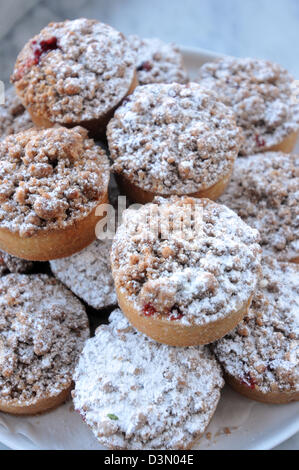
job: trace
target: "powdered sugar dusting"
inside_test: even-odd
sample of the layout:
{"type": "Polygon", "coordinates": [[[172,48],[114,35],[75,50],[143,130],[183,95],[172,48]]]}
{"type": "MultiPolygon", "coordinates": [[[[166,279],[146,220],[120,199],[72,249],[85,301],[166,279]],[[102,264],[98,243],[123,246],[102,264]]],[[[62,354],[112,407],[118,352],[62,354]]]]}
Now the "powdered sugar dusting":
{"type": "Polygon", "coordinates": [[[223,384],[220,368],[206,347],[175,348],[156,343],[136,331],[127,321],[120,310],[115,310],[110,317],[110,324],[101,326],[97,331],[95,337],[87,341],[74,376],[76,385],[73,393],[74,405],[102,444],[111,448],[142,449],[174,449],[189,448],[195,439],[203,433],[215,411],[223,384]]]}
{"type": "Polygon", "coordinates": [[[204,87],[214,91],[226,105],[232,106],[237,118],[237,123],[243,130],[245,138],[241,151],[241,155],[250,155],[270,148],[280,143],[292,133],[299,130],[299,105],[294,98],[292,86],[294,79],[288,72],[278,65],[264,60],[255,59],[226,57],[215,62],[204,64],[198,73],[198,82],[204,87]]]}
{"type": "Polygon", "coordinates": [[[123,35],[111,27],[97,21],[81,18],[73,21],[67,21],[60,23],[51,23],[25,45],[18,57],[12,79],[15,84],[25,106],[30,108],[36,115],[47,117],[50,121],[62,124],[73,124],[94,119],[99,119],[118,104],[128,92],[133,81],[135,70],[135,55],[123,35]],[[41,42],[55,38],[57,47],[41,55],[39,62],[35,63],[34,50],[41,42]]]}
{"type": "Polygon", "coordinates": [[[230,174],[242,140],[239,129],[236,125],[234,116],[231,110],[215,99],[214,95],[191,82],[189,85],[171,84],[155,84],[138,87],[134,92],[116,112],[107,129],[107,136],[111,157],[114,161],[113,170],[122,174],[143,189],[160,195],[181,194],[191,194],[210,187],[230,174]]]}
{"type": "Polygon", "coordinates": [[[140,315],[146,314],[147,306],[151,306],[150,314],[162,316],[166,319],[179,321],[183,324],[204,324],[227,316],[237,311],[246,304],[255,290],[260,268],[260,248],[258,244],[259,236],[257,231],[251,229],[233,212],[225,207],[204,199],[180,198],[163,199],[158,197],[153,204],[148,204],[136,211],[130,209],[125,211],[122,224],[118,230],[112,246],[112,266],[114,279],[117,287],[133,302],[140,315]],[[184,217],[191,207],[191,237],[186,238],[178,236],[177,232],[171,233],[167,239],[163,239],[162,228],[164,221],[169,220],[174,223],[184,217]],[[152,233],[149,222],[155,210],[160,224],[158,233],[152,233]],[[201,213],[196,212],[198,208],[202,209],[201,213]]]}
{"type": "Polygon", "coordinates": [[[82,251],[70,257],[50,262],[51,268],[56,277],[75,293],[79,297],[84,300],[87,304],[96,309],[101,309],[108,306],[117,304],[117,300],[111,270],[110,257],[111,241],[101,241],[97,240],[82,251]]]}
{"type": "Polygon", "coordinates": [[[71,385],[73,371],[85,341],[89,336],[88,320],[83,306],[65,287],[56,280],[45,275],[32,275],[10,274],[0,278],[0,402],[7,404],[17,404],[21,406],[28,406],[35,403],[44,398],[57,396],[62,390],[66,389],[71,385]]]}
{"type": "Polygon", "coordinates": [[[289,261],[299,256],[299,156],[279,153],[266,153],[253,156],[248,159],[240,159],[236,161],[234,172],[229,186],[224,194],[220,197],[219,201],[238,213],[241,218],[252,227],[258,230],[261,235],[261,244],[265,252],[283,261],[289,261]]]}
{"type": "Polygon", "coordinates": [[[183,64],[183,59],[179,49],[174,43],[166,43],[157,38],[141,38],[135,35],[132,35],[128,37],[129,44],[136,53],[137,59],[136,66],[139,84],[142,85],[153,83],[188,83],[188,76],[183,64]]]}
{"type": "Polygon", "coordinates": [[[214,351],[227,372],[241,382],[264,393],[272,392],[299,391],[299,266],[288,263],[279,263],[269,258],[263,261],[263,276],[249,312],[242,323],[230,334],[215,344],[214,351]]]}

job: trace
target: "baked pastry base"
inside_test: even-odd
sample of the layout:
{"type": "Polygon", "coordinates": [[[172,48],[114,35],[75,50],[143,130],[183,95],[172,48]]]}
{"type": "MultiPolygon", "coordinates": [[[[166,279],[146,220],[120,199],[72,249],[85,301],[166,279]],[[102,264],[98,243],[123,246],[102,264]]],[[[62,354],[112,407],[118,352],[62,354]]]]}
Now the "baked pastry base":
{"type": "Polygon", "coordinates": [[[34,403],[27,405],[21,405],[16,399],[16,402],[11,401],[9,404],[0,400],[0,411],[3,412],[15,415],[34,415],[41,414],[56,408],[65,402],[70,398],[70,394],[73,387],[72,383],[70,386],[60,392],[57,396],[53,397],[46,397],[34,403]]]}
{"type": "MultiPolygon", "coordinates": [[[[136,72],[135,72],[133,80],[129,89],[127,93],[124,97],[116,106],[111,109],[104,115],[101,118],[84,121],[76,122],[72,124],[60,124],[64,126],[64,127],[71,128],[78,126],[81,126],[88,130],[90,137],[96,139],[105,137],[105,133],[107,125],[113,116],[115,111],[120,105],[123,100],[127,96],[131,94],[138,85],[138,81],[136,72]]],[[[29,112],[31,119],[36,127],[43,128],[48,128],[53,127],[56,123],[51,121],[45,117],[38,115],[34,114],[31,108],[28,106],[27,111],[29,112]]]]}
{"type": "Polygon", "coordinates": [[[299,131],[295,131],[297,132],[293,132],[279,144],[278,144],[267,149],[264,150],[266,151],[273,151],[287,153],[292,153],[296,145],[298,139],[299,133],[299,131]]]}
{"type": "MultiPolygon", "coordinates": [[[[23,238],[16,232],[12,232],[5,228],[0,228],[0,249],[16,257],[32,261],[47,261],[67,257],[81,250],[93,242],[96,238],[95,228],[101,217],[94,215],[97,207],[87,216],[75,222],[67,228],[55,230],[47,230],[39,232],[31,237],[23,238]]],[[[108,202],[108,193],[106,193],[102,200],[98,201],[98,205],[103,204],[108,202]]]]}
{"type": "Polygon", "coordinates": [[[116,291],[120,308],[133,326],[139,331],[158,342],[172,346],[185,347],[210,344],[223,337],[229,332],[233,330],[242,320],[247,313],[252,300],[252,296],[246,304],[241,306],[238,310],[225,318],[219,319],[213,322],[201,325],[195,325],[187,326],[182,324],[178,321],[170,321],[162,317],[148,317],[139,314],[132,301],[128,300],[126,296],[116,287],[116,291]]]}
{"type": "MultiPolygon", "coordinates": [[[[131,182],[126,176],[117,174],[115,177],[120,188],[122,194],[125,194],[131,202],[142,204],[151,203],[156,196],[164,197],[169,197],[177,194],[170,194],[166,195],[154,193],[144,190],[139,187],[131,182]]],[[[222,179],[209,188],[199,191],[195,193],[185,194],[181,196],[184,196],[199,198],[206,198],[215,201],[218,199],[225,190],[230,182],[232,171],[222,179]]]]}
{"type": "Polygon", "coordinates": [[[296,401],[299,401],[299,391],[287,392],[274,392],[264,393],[256,389],[251,388],[241,382],[229,374],[225,374],[225,380],[235,391],[248,398],[259,402],[271,404],[284,404],[296,401]]]}

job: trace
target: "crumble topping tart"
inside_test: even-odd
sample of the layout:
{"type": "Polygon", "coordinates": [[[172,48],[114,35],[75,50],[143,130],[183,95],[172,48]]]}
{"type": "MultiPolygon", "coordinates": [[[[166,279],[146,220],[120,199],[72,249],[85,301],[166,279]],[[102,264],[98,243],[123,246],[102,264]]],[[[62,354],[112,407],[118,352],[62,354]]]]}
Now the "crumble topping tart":
{"type": "Polygon", "coordinates": [[[188,76],[183,63],[183,59],[179,49],[174,43],[166,43],[157,38],[141,38],[136,35],[132,35],[128,37],[129,44],[136,53],[137,59],[136,66],[139,85],[143,85],[153,83],[188,83],[188,76]]]}
{"type": "Polygon", "coordinates": [[[100,309],[117,304],[117,299],[114,287],[114,282],[112,277],[110,260],[111,240],[102,241],[97,240],[80,252],[70,257],[52,261],[50,263],[51,268],[55,276],[69,288],[75,294],[90,306],[96,309],[100,309]]]}
{"type": "Polygon", "coordinates": [[[292,133],[299,130],[299,105],[294,99],[293,78],[287,71],[277,64],[267,61],[258,59],[226,57],[213,62],[205,64],[200,68],[197,80],[202,86],[215,92],[225,104],[232,107],[236,116],[237,124],[242,128],[245,138],[240,153],[245,156],[260,152],[279,144],[292,133]]]}
{"type": "Polygon", "coordinates": [[[48,396],[57,396],[64,389],[71,385],[73,371],[84,344],[89,335],[88,319],[83,306],[78,299],[59,282],[55,279],[43,274],[28,275],[16,274],[10,274],[0,278],[0,402],[29,406],[48,396]]]}
{"type": "Polygon", "coordinates": [[[254,293],[257,281],[260,274],[260,249],[258,232],[247,225],[231,210],[207,199],[200,199],[171,197],[170,199],[156,198],[153,204],[148,204],[137,210],[129,209],[124,212],[122,225],[118,229],[112,247],[112,270],[116,287],[132,301],[140,315],[159,317],[171,321],[180,322],[184,325],[202,325],[224,318],[241,309],[254,293]],[[189,221],[189,226],[180,232],[174,227],[182,220],[189,221]],[[171,230],[165,231],[167,223],[171,230]]]}
{"type": "Polygon", "coordinates": [[[20,100],[17,96],[13,87],[11,87],[5,91],[5,104],[0,106],[0,139],[5,137],[8,135],[17,133],[28,129],[34,126],[31,120],[29,113],[25,109],[20,100]]]}
{"type": "Polygon", "coordinates": [[[10,273],[28,273],[33,270],[34,263],[11,255],[1,250],[0,251],[0,276],[10,273]]]}
{"type": "Polygon", "coordinates": [[[187,85],[175,84],[152,84],[138,87],[117,110],[107,129],[107,136],[111,157],[114,161],[112,169],[128,178],[131,182],[143,189],[159,195],[190,194],[209,188],[230,174],[241,144],[242,139],[231,110],[216,100],[214,95],[193,83],[187,85]]]}
{"type": "Polygon", "coordinates": [[[135,55],[124,36],[113,28],[95,20],[81,18],[73,21],[66,21],[59,23],[51,23],[36,36],[28,42],[18,56],[12,78],[24,105],[29,108],[35,115],[47,117],[50,121],[62,124],[70,124],[97,119],[116,106],[126,95],[133,81],[135,70],[135,55]]]}
{"type": "Polygon", "coordinates": [[[220,197],[219,202],[226,205],[236,212],[246,223],[260,232],[262,247],[267,254],[271,254],[282,261],[290,261],[299,256],[299,156],[272,152],[254,155],[248,159],[237,159],[231,181],[225,193],[220,197]]]}
{"type": "Polygon", "coordinates": [[[128,322],[118,308],[109,316],[110,324],[99,327],[94,338],[87,340],[74,375],[75,387],[73,393],[74,405],[100,442],[109,448],[134,449],[188,449],[204,431],[213,415],[220,397],[220,391],[224,384],[220,368],[208,348],[202,347],[177,348],[156,343],[135,330],[128,322]]]}
{"type": "Polygon", "coordinates": [[[0,142],[0,228],[6,228],[13,232],[18,232],[21,237],[30,237],[39,231],[64,228],[78,220],[90,214],[97,205],[100,197],[106,193],[109,180],[109,163],[105,152],[91,140],[87,138],[87,131],[79,127],[69,130],[62,127],[55,127],[50,129],[42,130],[33,129],[14,135],[9,136],[0,142]]]}
{"type": "Polygon", "coordinates": [[[290,391],[299,391],[299,266],[291,263],[282,263],[268,257],[263,262],[263,277],[260,282],[249,311],[242,323],[231,333],[216,343],[213,348],[219,360],[227,373],[252,389],[256,389],[264,393],[290,391]]]}

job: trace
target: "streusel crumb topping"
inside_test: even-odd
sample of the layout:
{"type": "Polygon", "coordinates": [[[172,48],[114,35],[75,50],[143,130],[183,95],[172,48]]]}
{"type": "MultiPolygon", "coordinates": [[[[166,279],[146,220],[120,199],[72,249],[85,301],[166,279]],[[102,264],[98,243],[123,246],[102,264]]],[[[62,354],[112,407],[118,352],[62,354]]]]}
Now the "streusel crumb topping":
{"type": "Polygon", "coordinates": [[[112,267],[115,284],[134,304],[140,315],[157,316],[184,324],[205,324],[227,316],[243,307],[254,293],[260,270],[260,258],[259,233],[248,226],[233,212],[229,209],[206,199],[185,198],[155,199],[154,204],[148,204],[137,210],[129,209],[124,213],[122,225],[118,229],[112,248],[112,267]],[[176,224],[185,219],[182,231],[176,224]]]}
{"type": "Polygon", "coordinates": [[[28,113],[25,109],[20,100],[16,95],[13,87],[12,87],[5,91],[5,104],[0,106],[0,138],[2,139],[8,135],[17,133],[28,129],[34,126],[28,113]]]}
{"type": "Polygon", "coordinates": [[[219,202],[226,205],[236,212],[248,224],[259,231],[261,235],[261,244],[265,252],[283,261],[289,261],[299,256],[299,156],[279,153],[270,153],[258,154],[247,159],[240,158],[236,162],[231,182],[225,193],[220,197],[219,202]]]}
{"type": "Polygon", "coordinates": [[[216,100],[214,95],[194,83],[188,85],[172,84],[154,84],[138,87],[134,92],[117,111],[108,126],[107,135],[111,156],[114,161],[113,170],[122,174],[143,189],[160,195],[181,194],[190,194],[210,187],[230,173],[241,144],[240,129],[236,126],[233,112],[224,105],[216,100]]]}
{"type": "Polygon", "coordinates": [[[110,255],[112,240],[103,241],[97,240],[80,252],[75,254],[70,257],[57,260],[50,262],[51,268],[56,277],[70,289],[80,298],[84,300],[87,304],[96,309],[101,309],[105,307],[118,304],[111,271],[110,255]]]}
{"type": "Polygon", "coordinates": [[[58,281],[45,275],[32,275],[10,274],[0,278],[0,401],[10,405],[14,403],[25,406],[35,403],[44,398],[56,396],[71,385],[73,372],[84,344],[89,335],[88,319],[82,304],[58,281]]]}
{"type": "Polygon", "coordinates": [[[243,130],[245,138],[240,154],[244,155],[250,155],[269,148],[280,143],[293,132],[299,131],[299,104],[295,100],[293,87],[294,79],[287,71],[277,64],[258,59],[226,57],[215,62],[206,64],[199,70],[198,81],[202,86],[215,92],[225,104],[232,107],[236,115],[237,123],[243,130]]]}
{"type": "Polygon", "coordinates": [[[34,263],[11,255],[1,250],[0,251],[0,276],[10,273],[28,273],[33,269],[34,263]]]}
{"type": "Polygon", "coordinates": [[[51,23],[25,45],[18,57],[12,79],[25,106],[30,108],[36,115],[47,116],[49,120],[63,124],[72,124],[99,118],[119,103],[127,93],[133,81],[135,70],[135,55],[124,36],[113,28],[97,21],[81,18],[73,21],[67,21],[59,23],[51,23]]]}
{"type": "Polygon", "coordinates": [[[60,127],[43,130],[30,130],[14,135],[9,136],[0,142],[0,227],[8,229],[13,232],[19,232],[21,237],[29,237],[41,230],[56,229],[63,228],[90,214],[97,204],[100,198],[106,193],[109,181],[109,166],[108,159],[104,151],[91,140],[87,138],[87,131],[79,127],[70,130],[60,127]]]}
{"type": "Polygon", "coordinates": [[[141,38],[135,35],[132,35],[128,37],[129,44],[136,53],[137,59],[136,66],[139,84],[142,85],[153,83],[188,83],[188,76],[183,63],[182,55],[178,47],[172,43],[166,43],[156,38],[141,38]]]}
{"type": "Polygon", "coordinates": [[[204,347],[176,348],[156,343],[138,332],[129,324],[120,310],[115,310],[110,317],[110,324],[101,326],[97,331],[95,337],[87,341],[74,376],[75,388],[73,395],[75,408],[83,417],[101,443],[108,447],[134,449],[187,449],[205,430],[214,412],[220,397],[220,391],[224,384],[220,368],[208,349],[204,347]]]}
{"type": "Polygon", "coordinates": [[[280,263],[270,258],[263,261],[263,277],[259,284],[258,290],[254,297],[249,313],[241,324],[231,333],[216,343],[214,350],[225,371],[250,388],[259,390],[264,393],[284,391],[299,391],[299,266],[289,263],[280,263]]]}

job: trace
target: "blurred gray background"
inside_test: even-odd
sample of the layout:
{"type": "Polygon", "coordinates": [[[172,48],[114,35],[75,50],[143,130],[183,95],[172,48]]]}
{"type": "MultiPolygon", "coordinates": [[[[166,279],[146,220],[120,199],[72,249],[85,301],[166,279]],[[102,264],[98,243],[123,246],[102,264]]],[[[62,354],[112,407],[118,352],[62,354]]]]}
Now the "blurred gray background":
{"type": "MultiPolygon", "coordinates": [[[[125,33],[135,33],[145,37],[159,37],[164,40],[176,42],[181,45],[208,49],[216,52],[240,56],[267,58],[283,65],[299,80],[299,62],[297,55],[299,40],[299,0],[293,0],[46,0],[0,0],[0,79],[8,83],[16,56],[26,41],[51,21],[57,21],[76,18],[81,16],[98,19],[111,25],[125,33]]],[[[299,449],[299,434],[282,445],[281,449],[299,449]]],[[[0,442],[0,449],[6,448],[0,442]]]]}
{"type": "Polygon", "coordinates": [[[17,54],[27,40],[49,22],[82,16],[99,19],[110,24],[125,33],[135,33],[148,37],[157,36],[167,41],[174,41],[182,45],[211,49],[217,52],[240,56],[251,56],[265,58],[279,62],[299,78],[299,61],[295,60],[299,39],[299,0],[293,0],[0,0],[0,36],[1,40],[0,55],[0,80],[8,81],[17,54]]]}

